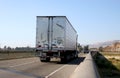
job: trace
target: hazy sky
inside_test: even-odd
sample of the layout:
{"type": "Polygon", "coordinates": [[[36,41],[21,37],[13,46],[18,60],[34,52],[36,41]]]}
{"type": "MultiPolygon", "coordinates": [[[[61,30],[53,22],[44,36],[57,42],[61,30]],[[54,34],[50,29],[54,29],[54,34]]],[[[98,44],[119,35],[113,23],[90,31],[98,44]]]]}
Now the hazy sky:
{"type": "Polygon", "coordinates": [[[2,47],[5,45],[13,47],[20,46],[30,46],[34,47],[35,46],[36,28],[36,16],[51,16],[60,15],[67,16],[67,17],[71,23],[78,33],[79,38],[78,41],[79,43],[84,44],[89,44],[111,40],[119,40],[120,38],[120,0],[0,0],[0,47],[2,47]]]}

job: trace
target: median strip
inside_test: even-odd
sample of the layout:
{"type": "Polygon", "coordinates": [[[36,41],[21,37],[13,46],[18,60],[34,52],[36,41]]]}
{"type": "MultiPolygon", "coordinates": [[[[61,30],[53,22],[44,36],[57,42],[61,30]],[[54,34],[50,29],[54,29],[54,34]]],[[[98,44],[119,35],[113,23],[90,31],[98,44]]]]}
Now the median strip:
{"type": "Polygon", "coordinates": [[[78,66],[70,77],[71,78],[100,78],[99,74],[93,60],[91,54],[89,53],[86,57],[84,61],[78,66]]]}

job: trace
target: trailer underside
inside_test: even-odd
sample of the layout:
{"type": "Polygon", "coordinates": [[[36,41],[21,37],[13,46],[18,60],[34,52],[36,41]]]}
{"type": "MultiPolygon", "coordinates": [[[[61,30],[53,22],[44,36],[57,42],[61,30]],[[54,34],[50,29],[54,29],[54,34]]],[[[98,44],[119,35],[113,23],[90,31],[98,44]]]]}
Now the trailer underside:
{"type": "Polygon", "coordinates": [[[42,63],[43,62],[49,62],[51,58],[60,58],[61,63],[62,62],[66,62],[71,59],[79,57],[78,56],[78,52],[75,50],[71,51],[71,50],[62,51],[64,50],[56,52],[46,51],[48,52],[37,50],[39,51],[35,51],[37,52],[37,57],[38,55],[42,63]]]}

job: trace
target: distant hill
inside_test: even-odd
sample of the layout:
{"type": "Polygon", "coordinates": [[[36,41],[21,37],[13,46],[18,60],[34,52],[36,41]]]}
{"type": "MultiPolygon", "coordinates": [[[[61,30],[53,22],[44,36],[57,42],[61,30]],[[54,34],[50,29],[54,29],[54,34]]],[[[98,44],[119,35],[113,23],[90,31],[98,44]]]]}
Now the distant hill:
{"type": "Polygon", "coordinates": [[[105,47],[113,44],[117,42],[120,42],[120,40],[113,40],[111,41],[101,42],[93,44],[89,44],[89,48],[98,48],[102,46],[103,47],[105,47]]]}

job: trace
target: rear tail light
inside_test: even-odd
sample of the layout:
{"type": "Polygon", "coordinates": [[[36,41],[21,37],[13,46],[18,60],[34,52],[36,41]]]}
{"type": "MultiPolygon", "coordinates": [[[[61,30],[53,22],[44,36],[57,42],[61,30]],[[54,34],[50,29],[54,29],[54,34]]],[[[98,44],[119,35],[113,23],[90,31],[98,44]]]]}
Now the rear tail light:
{"type": "Polygon", "coordinates": [[[42,46],[40,45],[38,45],[38,48],[42,46]]]}

